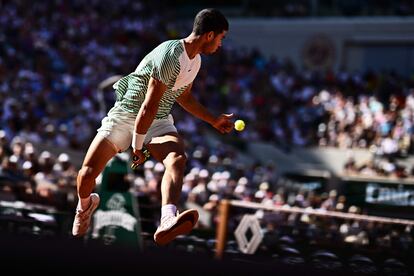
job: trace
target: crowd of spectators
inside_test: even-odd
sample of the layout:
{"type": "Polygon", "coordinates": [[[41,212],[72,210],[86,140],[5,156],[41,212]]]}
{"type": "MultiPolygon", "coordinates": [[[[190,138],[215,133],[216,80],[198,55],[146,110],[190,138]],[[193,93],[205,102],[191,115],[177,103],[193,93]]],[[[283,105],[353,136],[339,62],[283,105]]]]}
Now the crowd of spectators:
{"type": "MultiPolygon", "coordinates": [[[[47,151],[39,151],[35,145],[41,143],[56,147],[85,151],[113,98],[113,91],[105,92],[103,109],[97,86],[101,81],[113,75],[125,75],[134,69],[145,54],[163,40],[181,37],[189,31],[188,26],[182,28],[170,18],[174,15],[156,6],[157,0],[152,4],[126,0],[112,1],[41,1],[36,3],[17,1],[0,1],[0,74],[0,151],[2,184],[0,194],[1,200],[22,201],[54,205],[63,210],[73,210],[76,203],[76,168],[66,152],[56,156],[47,151]]],[[[287,151],[291,148],[311,146],[368,149],[377,155],[389,159],[406,157],[414,152],[414,80],[391,72],[348,73],[342,70],[338,72],[313,72],[295,67],[290,61],[263,57],[258,50],[249,51],[226,44],[217,55],[203,59],[203,65],[193,87],[194,94],[215,113],[232,112],[246,121],[249,127],[237,136],[244,141],[257,140],[273,143],[287,151]]],[[[181,205],[194,204],[211,216],[199,227],[207,227],[216,224],[215,212],[219,199],[230,198],[270,204],[341,210],[348,210],[345,197],[333,193],[318,195],[311,191],[290,192],[276,188],[279,178],[276,165],[271,163],[246,165],[238,161],[237,149],[226,144],[216,147],[209,146],[201,133],[209,127],[177,107],[173,112],[178,129],[185,138],[189,156],[188,171],[184,180],[181,205]]],[[[159,204],[159,185],[164,165],[149,160],[131,178],[133,192],[138,196],[143,194],[149,196],[154,204],[159,204]]],[[[360,170],[351,160],[345,168],[367,174],[376,172],[368,165],[360,170]]],[[[384,175],[399,171],[392,160],[385,170],[384,175]]],[[[342,231],[346,226],[336,225],[342,231]]],[[[405,168],[403,175],[411,168],[405,168]]]]}
{"type": "MultiPolygon", "coordinates": [[[[138,2],[120,1],[115,4],[109,1],[93,1],[87,4],[80,1],[52,1],[29,4],[18,1],[3,3],[1,11],[1,27],[5,30],[0,38],[1,43],[1,123],[9,140],[18,135],[33,142],[44,142],[59,146],[85,149],[106,111],[102,109],[98,91],[99,82],[113,75],[124,75],[133,70],[147,51],[165,39],[181,37],[191,29],[175,26],[169,19],[168,13],[163,11],[163,16],[152,16],[151,6],[138,2]]],[[[414,99],[413,80],[390,72],[380,72],[348,73],[344,71],[320,73],[297,69],[290,61],[263,57],[258,50],[248,51],[225,44],[220,54],[206,58],[193,88],[195,94],[207,107],[213,107],[216,112],[231,111],[248,121],[249,127],[243,134],[244,138],[277,141],[286,146],[305,146],[318,144],[324,146],[369,148],[373,146],[381,153],[406,155],[413,152],[412,140],[414,99]]],[[[190,133],[196,132],[201,124],[190,119],[179,108],[174,112],[179,117],[178,126],[190,133]]]]}
{"type": "Polygon", "coordinates": [[[239,13],[244,16],[269,17],[287,17],[292,18],[316,16],[396,16],[409,16],[414,14],[414,6],[412,2],[405,0],[396,1],[386,0],[377,1],[367,0],[348,0],[326,1],[305,1],[307,0],[283,1],[262,1],[259,3],[252,0],[248,1],[243,1],[244,4],[239,13]]]}
{"type": "MultiPolygon", "coordinates": [[[[225,199],[241,200],[247,202],[260,203],[269,207],[274,206],[282,207],[285,212],[275,212],[245,208],[231,207],[228,222],[228,241],[226,247],[226,254],[240,254],[240,249],[237,245],[234,233],[244,215],[253,213],[260,223],[263,239],[255,254],[259,256],[281,258],[290,252],[281,252],[288,250],[298,250],[296,257],[306,258],[306,254],[322,248],[339,255],[338,261],[343,262],[346,257],[346,250],[362,253],[366,256],[374,256],[378,259],[392,256],[406,263],[412,251],[414,244],[414,228],[410,225],[396,224],[352,219],[349,215],[357,215],[364,214],[367,210],[349,203],[345,195],[339,193],[335,190],[320,193],[316,190],[297,187],[293,190],[291,185],[274,189],[271,183],[278,183],[282,179],[274,180],[276,167],[269,165],[265,171],[262,167],[242,168],[241,172],[248,172],[254,175],[255,182],[244,176],[237,177],[237,170],[214,159],[206,161],[204,169],[194,168],[185,176],[181,201],[182,206],[199,209],[200,219],[196,227],[197,231],[210,231],[217,228],[221,218],[218,213],[220,200],[225,199]],[[319,211],[321,216],[287,211],[295,206],[310,211],[319,211]],[[322,216],[328,211],[347,213],[347,218],[330,217],[322,216]],[[218,166],[222,167],[222,172],[212,169],[218,166]],[[378,256],[379,249],[384,256],[378,256]]],[[[133,177],[132,193],[142,198],[146,196],[150,198],[150,202],[158,207],[160,194],[159,187],[164,169],[162,163],[147,162],[142,169],[142,177],[133,177]]],[[[191,245],[182,250],[202,250],[204,240],[190,237],[179,242],[177,246],[187,243],[191,245]],[[198,243],[202,248],[197,249],[193,247],[198,243]]],[[[158,219],[157,211],[153,216],[158,219]]]]}
{"type": "Polygon", "coordinates": [[[169,0],[168,3],[172,6],[177,6],[180,11],[184,14],[188,14],[193,10],[199,7],[206,6],[221,6],[234,16],[242,17],[279,18],[333,17],[331,16],[346,17],[371,16],[412,16],[414,13],[414,5],[411,1],[407,0],[341,0],[330,1],[326,0],[316,0],[312,1],[306,0],[281,0],[277,1],[265,0],[260,1],[250,0],[229,0],[224,4],[220,1],[214,1],[201,0],[196,2],[179,0],[169,0]]]}
{"type": "Polygon", "coordinates": [[[8,141],[4,131],[0,131],[0,157],[2,161],[0,169],[0,200],[9,201],[20,201],[33,204],[38,204],[52,206],[61,211],[69,211],[76,207],[77,201],[76,181],[77,173],[77,169],[71,161],[70,156],[66,153],[62,153],[57,156],[46,150],[39,152],[37,148],[30,142],[25,142],[17,135],[13,140],[8,141]]]}
{"type": "MultiPolygon", "coordinates": [[[[182,206],[197,208],[200,212],[200,220],[197,226],[198,229],[216,229],[219,221],[218,210],[220,200],[229,199],[260,203],[269,207],[274,206],[283,207],[286,211],[291,207],[297,207],[309,210],[317,210],[321,212],[332,211],[358,215],[366,213],[364,209],[348,202],[346,196],[334,190],[326,192],[320,192],[316,189],[299,185],[294,188],[290,185],[273,185],[283,181],[283,176],[275,179],[276,167],[271,164],[266,168],[254,166],[236,169],[215,160],[208,160],[204,165],[204,169],[194,168],[185,176],[181,201],[182,206]],[[243,173],[251,174],[254,178],[245,177],[243,173]],[[213,170],[218,166],[223,166],[221,171],[213,170]]],[[[264,234],[271,237],[262,244],[268,252],[273,249],[271,241],[272,237],[289,236],[299,244],[308,245],[312,243],[322,245],[335,244],[339,247],[347,244],[368,249],[376,249],[381,248],[397,254],[401,251],[407,252],[413,248],[414,231],[412,226],[387,224],[380,222],[367,221],[349,218],[329,218],[322,216],[284,212],[276,212],[233,208],[229,220],[229,233],[233,233],[240,221],[241,217],[247,213],[255,214],[260,221],[264,234]]],[[[162,164],[149,161],[143,167],[142,177],[134,177],[132,190],[135,195],[148,196],[153,205],[159,205],[160,187],[161,179],[164,168],[162,164]]],[[[158,214],[154,214],[157,219],[158,214]]]]}

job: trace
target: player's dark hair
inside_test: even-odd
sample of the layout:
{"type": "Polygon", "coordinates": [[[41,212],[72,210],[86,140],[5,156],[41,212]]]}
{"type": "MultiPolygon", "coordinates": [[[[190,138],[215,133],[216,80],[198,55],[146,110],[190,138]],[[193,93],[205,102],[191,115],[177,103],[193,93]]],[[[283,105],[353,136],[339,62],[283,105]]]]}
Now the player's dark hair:
{"type": "Polygon", "coordinates": [[[213,31],[216,35],[224,31],[228,31],[229,25],[228,21],[222,13],[216,9],[208,8],[209,9],[204,9],[199,12],[196,16],[194,20],[193,31],[196,35],[201,35],[213,31]]]}

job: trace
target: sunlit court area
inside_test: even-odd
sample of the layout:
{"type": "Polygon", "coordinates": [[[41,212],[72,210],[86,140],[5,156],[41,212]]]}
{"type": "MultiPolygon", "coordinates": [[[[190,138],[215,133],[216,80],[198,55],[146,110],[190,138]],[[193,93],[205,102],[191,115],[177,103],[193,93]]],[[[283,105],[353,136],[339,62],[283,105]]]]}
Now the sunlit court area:
{"type": "Polygon", "coordinates": [[[221,1],[151,0],[56,0],[36,1],[0,0],[0,274],[24,272],[60,275],[85,273],[163,275],[414,275],[414,2],[406,0],[293,0],[269,1],[237,0],[221,1]]]}

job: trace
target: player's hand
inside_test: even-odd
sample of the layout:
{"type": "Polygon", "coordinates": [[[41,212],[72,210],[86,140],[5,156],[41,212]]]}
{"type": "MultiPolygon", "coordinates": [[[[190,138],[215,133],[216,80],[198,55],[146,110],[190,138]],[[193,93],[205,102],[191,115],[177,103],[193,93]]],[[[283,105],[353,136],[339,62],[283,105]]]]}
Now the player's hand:
{"type": "Polygon", "coordinates": [[[149,157],[149,153],[147,149],[144,148],[140,150],[134,150],[132,156],[132,161],[131,168],[134,169],[135,169],[146,161],[149,157]]]}
{"type": "Polygon", "coordinates": [[[232,114],[222,114],[218,117],[217,117],[215,121],[212,125],[215,128],[220,132],[223,134],[226,133],[228,133],[233,130],[234,124],[231,120],[233,116],[233,112],[232,114]]]}

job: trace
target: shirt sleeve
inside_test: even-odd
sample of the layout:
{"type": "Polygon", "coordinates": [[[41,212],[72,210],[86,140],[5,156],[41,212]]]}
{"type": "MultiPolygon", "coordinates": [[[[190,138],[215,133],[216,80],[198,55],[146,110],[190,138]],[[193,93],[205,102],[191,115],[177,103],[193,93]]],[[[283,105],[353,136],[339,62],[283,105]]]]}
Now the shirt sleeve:
{"type": "Polygon", "coordinates": [[[167,86],[174,85],[176,79],[179,74],[180,70],[180,63],[177,55],[172,52],[168,52],[166,53],[159,53],[153,60],[153,68],[152,72],[151,77],[160,81],[167,86]]]}

